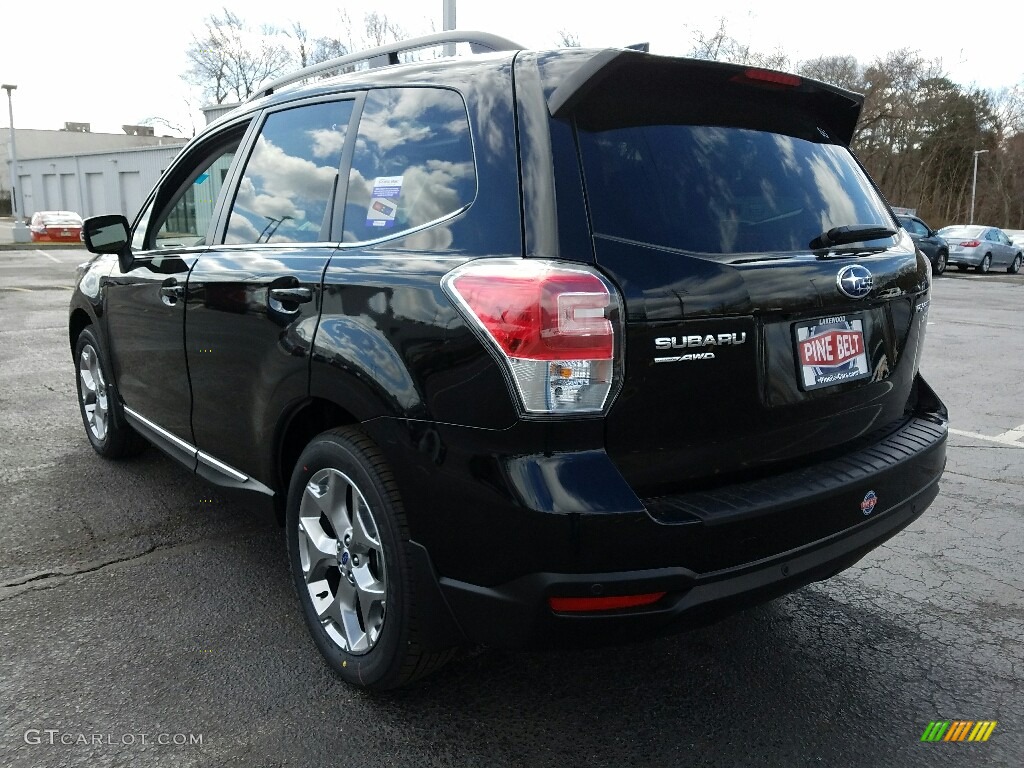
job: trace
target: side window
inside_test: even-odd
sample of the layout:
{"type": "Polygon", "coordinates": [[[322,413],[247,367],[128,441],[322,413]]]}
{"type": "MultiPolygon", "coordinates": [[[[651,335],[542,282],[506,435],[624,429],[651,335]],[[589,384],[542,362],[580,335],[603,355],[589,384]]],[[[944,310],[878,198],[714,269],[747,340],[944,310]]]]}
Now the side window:
{"type": "Polygon", "coordinates": [[[264,124],[244,170],[232,207],[224,242],[228,244],[308,242],[319,242],[327,213],[334,196],[343,149],[354,102],[349,100],[312,104],[271,113],[264,124]]]}
{"type": "Polygon", "coordinates": [[[916,219],[905,219],[905,226],[911,233],[919,235],[926,235],[926,230],[916,219]]]}
{"type": "MultiPolygon", "coordinates": [[[[393,235],[437,221],[468,206],[476,196],[476,175],[468,115],[462,97],[454,91],[434,88],[389,88],[370,91],[366,97],[355,148],[346,201],[343,238],[345,242],[361,242],[393,235]]],[[[446,247],[450,242],[450,233],[435,233],[424,240],[423,246],[446,247]]]]}
{"type": "Polygon", "coordinates": [[[148,228],[147,244],[153,248],[176,248],[204,245],[213,217],[214,209],[241,138],[240,133],[225,144],[220,144],[197,157],[197,166],[192,166],[170,207],[162,207],[164,212],[160,220],[151,222],[148,228]]]}

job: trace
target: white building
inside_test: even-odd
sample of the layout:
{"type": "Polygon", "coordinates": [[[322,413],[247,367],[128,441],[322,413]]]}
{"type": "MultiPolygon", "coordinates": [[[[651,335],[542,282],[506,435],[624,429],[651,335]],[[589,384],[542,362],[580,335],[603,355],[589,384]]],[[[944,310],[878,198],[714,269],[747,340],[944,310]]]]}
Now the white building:
{"type": "MultiPolygon", "coordinates": [[[[29,216],[37,210],[73,210],[85,216],[101,213],[126,212],[133,215],[143,197],[158,179],[159,173],[179,151],[186,139],[145,135],[145,127],[125,126],[137,132],[130,134],[92,133],[76,125],[77,130],[54,130],[16,129],[19,173],[24,199],[23,214],[29,216]]],[[[0,128],[0,207],[10,211],[12,194],[9,128],[0,128]]]]}
{"type": "Polygon", "coordinates": [[[19,160],[19,174],[23,200],[22,210],[26,217],[39,210],[68,210],[77,212],[84,217],[121,213],[132,221],[159,177],[183,146],[179,144],[76,154],[19,160]]]}

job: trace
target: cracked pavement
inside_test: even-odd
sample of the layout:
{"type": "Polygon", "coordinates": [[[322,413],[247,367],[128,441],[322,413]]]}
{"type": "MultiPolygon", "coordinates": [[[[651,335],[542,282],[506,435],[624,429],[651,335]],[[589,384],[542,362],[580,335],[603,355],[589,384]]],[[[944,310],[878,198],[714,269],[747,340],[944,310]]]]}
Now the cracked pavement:
{"type": "Polygon", "coordinates": [[[75,401],[74,373],[66,339],[66,307],[75,264],[86,257],[83,251],[60,250],[60,266],[32,251],[0,253],[0,426],[7,437],[0,447],[0,766],[305,766],[324,763],[412,766],[844,766],[1021,765],[1024,760],[1024,448],[988,440],[1024,425],[1024,407],[1016,387],[1024,378],[1019,334],[1024,278],[959,276],[936,278],[922,373],[951,409],[953,428],[983,437],[952,435],[940,497],[911,527],[840,575],[696,632],[610,649],[515,654],[476,648],[415,688],[389,695],[370,695],[347,688],[327,672],[301,621],[288,576],[281,530],[220,495],[154,450],[126,463],[104,462],[89,449],[75,401]],[[925,725],[936,719],[998,720],[989,742],[922,744],[925,725]],[[159,735],[201,736],[202,744],[159,744],[159,735]]]}

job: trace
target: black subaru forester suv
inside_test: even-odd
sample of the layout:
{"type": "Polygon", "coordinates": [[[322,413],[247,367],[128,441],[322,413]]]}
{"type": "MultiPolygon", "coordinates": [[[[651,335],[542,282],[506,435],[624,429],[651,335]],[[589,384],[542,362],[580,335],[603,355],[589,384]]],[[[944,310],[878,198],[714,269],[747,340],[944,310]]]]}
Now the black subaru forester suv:
{"type": "Polygon", "coordinates": [[[70,308],[70,339],[85,430],[98,454],[117,459],[150,442],[207,480],[274,511],[283,524],[296,591],[313,638],[332,669],[353,684],[382,689],[405,684],[435,669],[465,643],[510,647],[626,640],[690,627],[838,573],[915,520],[935,498],[945,461],[947,410],[918,373],[930,299],[930,268],[848,147],[862,103],[858,95],[786,73],[622,50],[526,51],[491,35],[454,32],[368,52],[376,66],[324,79],[322,66],[271,86],[194,138],[162,176],[133,225],[117,215],[90,219],[84,233],[95,258],[82,268],[70,308]],[[453,37],[497,52],[398,64],[399,50],[453,37]]]}

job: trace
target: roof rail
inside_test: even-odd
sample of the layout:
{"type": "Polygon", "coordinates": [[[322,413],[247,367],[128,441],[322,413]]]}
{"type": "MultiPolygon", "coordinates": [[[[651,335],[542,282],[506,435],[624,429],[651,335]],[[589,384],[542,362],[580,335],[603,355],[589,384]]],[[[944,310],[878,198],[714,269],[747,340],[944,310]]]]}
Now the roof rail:
{"type": "Polygon", "coordinates": [[[398,57],[400,53],[448,43],[469,43],[474,53],[523,50],[524,46],[499,36],[484,32],[453,30],[449,30],[409,39],[344,55],[313,65],[305,67],[283,76],[260,88],[248,101],[269,95],[283,87],[321,73],[331,71],[352,64],[368,61],[372,67],[399,63],[398,57]]]}

